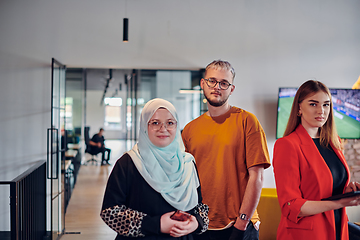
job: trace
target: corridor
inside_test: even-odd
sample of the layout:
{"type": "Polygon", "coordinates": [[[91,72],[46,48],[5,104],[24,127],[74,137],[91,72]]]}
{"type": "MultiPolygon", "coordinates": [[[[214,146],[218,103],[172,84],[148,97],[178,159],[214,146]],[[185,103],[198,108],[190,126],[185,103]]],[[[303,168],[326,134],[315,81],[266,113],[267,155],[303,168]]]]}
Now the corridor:
{"type": "MultiPolygon", "coordinates": [[[[106,147],[110,148],[111,150],[110,166],[82,165],[80,169],[75,187],[72,193],[65,217],[65,233],[61,238],[61,240],[95,240],[114,239],[117,234],[105,224],[100,217],[100,213],[104,192],[108,177],[117,159],[126,151],[132,148],[134,141],[116,140],[105,140],[106,147]]],[[[90,156],[86,154],[83,158],[83,162],[91,157],[90,156]]],[[[101,155],[100,153],[96,158],[100,159],[101,155]]]]}

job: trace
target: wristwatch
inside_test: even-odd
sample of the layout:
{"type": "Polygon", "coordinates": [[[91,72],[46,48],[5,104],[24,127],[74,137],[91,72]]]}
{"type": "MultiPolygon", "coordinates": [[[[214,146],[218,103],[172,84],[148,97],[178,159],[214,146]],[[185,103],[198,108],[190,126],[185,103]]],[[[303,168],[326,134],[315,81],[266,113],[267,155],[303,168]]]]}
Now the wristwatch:
{"type": "Polygon", "coordinates": [[[242,213],[242,215],[241,213],[239,217],[241,220],[250,221],[250,219],[246,214],[242,213]]]}

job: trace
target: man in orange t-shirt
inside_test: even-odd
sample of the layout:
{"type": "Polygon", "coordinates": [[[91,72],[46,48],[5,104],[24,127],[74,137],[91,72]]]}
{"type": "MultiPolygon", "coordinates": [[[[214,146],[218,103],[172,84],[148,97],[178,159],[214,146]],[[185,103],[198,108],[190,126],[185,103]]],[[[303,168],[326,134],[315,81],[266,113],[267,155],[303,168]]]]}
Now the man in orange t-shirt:
{"type": "Polygon", "coordinates": [[[263,175],[264,169],[269,167],[270,163],[265,134],[258,120],[253,114],[239,108],[229,105],[228,100],[235,88],[233,84],[235,73],[231,65],[227,61],[215,60],[206,67],[205,74],[200,83],[207,101],[208,111],[196,119],[187,124],[182,132],[182,136],[187,152],[191,153],[195,158],[202,187],[203,202],[209,205],[209,217],[210,221],[208,231],[196,237],[198,239],[230,240],[241,239],[258,239],[259,217],[256,210],[260,197],[263,181],[263,175]]]}

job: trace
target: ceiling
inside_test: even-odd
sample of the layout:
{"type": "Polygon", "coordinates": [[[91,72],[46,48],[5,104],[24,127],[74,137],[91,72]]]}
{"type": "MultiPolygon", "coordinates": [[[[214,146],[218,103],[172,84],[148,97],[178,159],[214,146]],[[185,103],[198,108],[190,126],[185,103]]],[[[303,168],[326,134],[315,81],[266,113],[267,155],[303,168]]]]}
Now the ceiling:
{"type": "MultiPolygon", "coordinates": [[[[0,2],[0,32],[6,32],[1,38],[3,48],[17,46],[19,52],[30,57],[38,55],[50,55],[69,67],[139,69],[201,69],[211,60],[220,58],[241,64],[261,60],[268,61],[267,56],[283,54],[280,48],[292,50],[298,42],[313,43],[315,47],[324,40],[338,41],[349,32],[339,24],[344,25],[358,29],[360,1],[353,1],[349,4],[334,0],[307,1],[293,0],[268,1],[264,0],[226,0],[222,1],[208,0],[60,0],[14,0],[0,2]],[[129,18],[129,43],[122,42],[123,26],[123,18],[129,18]],[[27,39],[27,45],[16,46],[21,39],[27,39]]],[[[354,32],[356,38],[359,32],[354,32]]]]}
{"type": "MultiPolygon", "coordinates": [[[[346,86],[351,86],[359,75],[358,67],[360,47],[359,15],[360,1],[354,0],[341,1],[337,0],[279,0],[275,1],[259,0],[126,0],[14,0],[0,2],[0,54],[11,54],[12,58],[18,57],[31,59],[32,63],[44,66],[44,60],[55,58],[69,68],[106,69],[184,69],[197,70],[203,68],[214,59],[230,60],[236,70],[238,78],[247,80],[242,87],[255,90],[260,84],[265,92],[270,90],[276,93],[278,84],[284,86],[284,82],[291,76],[295,81],[290,85],[298,85],[306,79],[314,77],[325,79],[332,85],[337,85],[338,79],[345,81],[346,86]],[[129,18],[129,43],[122,42],[123,26],[123,18],[129,18]]],[[[237,88],[239,100],[254,102],[248,96],[251,92],[237,88]]]]}

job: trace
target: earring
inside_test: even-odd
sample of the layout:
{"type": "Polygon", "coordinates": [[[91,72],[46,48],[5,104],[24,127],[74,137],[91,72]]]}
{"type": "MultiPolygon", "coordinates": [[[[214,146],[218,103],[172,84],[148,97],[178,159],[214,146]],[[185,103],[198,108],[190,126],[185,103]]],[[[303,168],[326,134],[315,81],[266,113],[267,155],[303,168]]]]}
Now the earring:
{"type": "Polygon", "coordinates": [[[302,113],[301,115],[300,110],[297,114],[297,116],[301,117],[302,113]]]}

